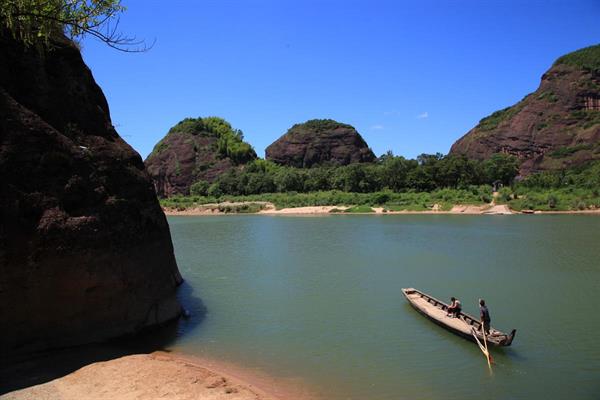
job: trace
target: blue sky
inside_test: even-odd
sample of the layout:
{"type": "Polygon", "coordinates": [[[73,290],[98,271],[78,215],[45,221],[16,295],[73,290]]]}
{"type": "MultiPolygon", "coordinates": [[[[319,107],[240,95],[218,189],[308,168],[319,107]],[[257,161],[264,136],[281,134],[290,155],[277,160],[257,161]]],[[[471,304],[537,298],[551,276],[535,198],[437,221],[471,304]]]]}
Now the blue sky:
{"type": "Polygon", "coordinates": [[[562,54],[600,42],[600,1],[543,1],[442,1],[264,0],[258,1],[122,0],[127,9],[121,19],[121,32],[157,42],[147,53],[127,54],[113,50],[92,39],[84,39],[83,47],[84,58],[109,101],[112,119],[119,133],[145,158],[170,127],[185,117],[220,115],[242,131],[260,156],[264,158],[264,149],[295,123],[315,118],[330,118],[354,125],[378,156],[388,150],[410,158],[422,153],[448,152],[450,145],[491,112],[509,106],[537,88],[541,75],[562,54]]]}

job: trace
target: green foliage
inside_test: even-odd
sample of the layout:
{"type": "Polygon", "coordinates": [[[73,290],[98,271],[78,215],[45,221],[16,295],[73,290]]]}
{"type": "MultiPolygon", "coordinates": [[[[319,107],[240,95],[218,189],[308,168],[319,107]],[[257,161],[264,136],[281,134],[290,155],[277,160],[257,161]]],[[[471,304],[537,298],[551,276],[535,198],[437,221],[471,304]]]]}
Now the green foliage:
{"type": "Polygon", "coordinates": [[[359,205],[357,206],[353,206],[343,211],[346,213],[371,213],[375,211],[369,206],[367,205],[359,205]]]}
{"type": "Polygon", "coordinates": [[[562,56],[556,61],[554,65],[558,65],[563,64],[575,66],[593,72],[600,72],[600,45],[593,45],[562,56]]]}
{"type": "Polygon", "coordinates": [[[35,45],[49,46],[51,39],[59,39],[63,34],[75,41],[86,34],[100,40],[109,46],[122,51],[143,51],[148,48],[132,49],[128,46],[144,44],[144,43],[122,35],[114,29],[118,24],[118,15],[126,9],[119,0],[0,0],[0,24],[16,39],[28,46],[35,45]]]}
{"type": "MultiPolygon", "coordinates": [[[[307,175],[319,171],[320,176],[328,175],[327,186],[332,187],[339,181],[358,176],[350,186],[361,188],[360,184],[370,172],[357,171],[355,166],[321,168],[305,170],[281,167],[264,160],[258,160],[247,165],[242,172],[231,171],[225,174],[208,188],[205,196],[176,197],[160,200],[163,206],[179,209],[210,203],[270,202],[279,207],[326,206],[352,206],[354,212],[366,212],[375,205],[390,211],[418,211],[431,210],[436,203],[443,210],[449,210],[454,204],[466,204],[481,205],[491,202],[491,183],[504,177],[510,182],[515,171],[513,158],[505,155],[498,155],[474,166],[476,174],[471,174],[470,167],[465,169],[464,159],[448,160],[440,155],[423,155],[408,169],[407,176],[419,175],[434,185],[433,189],[425,191],[408,186],[396,190],[386,189],[381,182],[386,180],[381,177],[375,180],[379,182],[377,188],[371,192],[359,192],[327,189],[322,191],[306,190],[307,175]],[[434,186],[449,181],[448,175],[453,174],[444,170],[468,172],[459,172],[459,179],[452,179],[453,182],[463,182],[454,187],[434,186]],[[300,177],[304,177],[304,190],[276,192],[275,176],[279,177],[279,188],[288,187],[299,190],[300,177]],[[465,177],[474,177],[482,180],[467,185],[465,177]]],[[[600,208],[600,160],[584,166],[567,170],[537,173],[501,189],[495,202],[508,205],[515,210],[529,209],[547,211],[579,210],[600,208]]],[[[387,158],[378,163],[370,165],[356,164],[380,174],[385,174],[387,158]]]]}
{"type": "Polygon", "coordinates": [[[574,119],[578,126],[580,126],[584,129],[587,129],[593,126],[600,124],[600,112],[596,110],[585,110],[581,109],[583,110],[578,110],[571,112],[571,118],[574,119]]]}
{"type": "Polygon", "coordinates": [[[510,195],[513,199],[508,202],[509,206],[515,210],[528,209],[544,211],[559,211],[592,209],[600,207],[600,160],[583,166],[566,170],[542,172],[530,175],[525,179],[515,184],[510,195]]]}
{"type": "Polygon", "coordinates": [[[226,213],[256,213],[260,211],[265,208],[264,204],[258,203],[229,204],[219,204],[217,209],[221,212],[226,213]]]}
{"type": "Polygon", "coordinates": [[[538,100],[545,100],[549,102],[554,103],[558,101],[558,97],[554,92],[550,91],[545,91],[538,95],[538,100]]]}
{"type": "Polygon", "coordinates": [[[213,137],[217,139],[217,153],[220,158],[230,158],[234,164],[242,164],[250,161],[256,159],[256,154],[251,145],[243,141],[243,132],[237,129],[233,129],[231,125],[223,119],[218,117],[206,117],[204,118],[186,118],[178,123],[169,130],[168,134],[179,133],[194,135],[213,137]]]}
{"type": "Polygon", "coordinates": [[[588,144],[581,144],[576,146],[568,147],[561,147],[550,153],[551,158],[564,158],[570,156],[575,153],[582,150],[588,150],[592,148],[592,145],[588,144]]]}
{"type": "Polygon", "coordinates": [[[209,182],[202,180],[196,182],[190,186],[190,193],[191,195],[200,196],[205,196],[208,194],[208,190],[210,186],[209,182]]]}
{"type": "Polygon", "coordinates": [[[168,143],[166,143],[162,140],[155,145],[150,155],[159,154],[167,150],[169,146],[168,143]]]}
{"type": "Polygon", "coordinates": [[[209,188],[209,196],[176,196],[161,200],[161,206],[177,209],[196,207],[206,204],[223,203],[245,203],[270,202],[279,208],[313,206],[366,206],[370,208],[374,206],[381,206],[386,209],[399,211],[404,210],[414,211],[431,209],[434,204],[442,205],[442,209],[448,210],[452,204],[472,204],[477,205],[484,204],[481,200],[482,194],[491,192],[491,186],[474,186],[464,189],[446,189],[429,192],[415,192],[411,191],[399,193],[391,192],[357,193],[336,191],[338,190],[303,193],[292,192],[288,193],[268,193],[248,195],[221,195],[217,197],[212,195],[209,188]],[[381,199],[387,199],[386,203],[381,203],[381,199]]]}
{"type": "Polygon", "coordinates": [[[488,183],[492,183],[496,181],[500,181],[505,185],[510,184],[519,171],[519,160],[514,156],[502,153],[498,153],[493,155],[487,160],[483,162],[483,166],[485,179],[488,183]]]}
{"type": "Polygon", "coordinates": [[[290,128],[290,131],[305,130],[303,129],[319,132],[327,130],[332,130],[340,127],[354,129],[351,125],[341,123],[331,119],[314,119],[305,122],[301,124],[297,124],[290,128]]]}
{"type": "Polygon", "coordinates": [[[486,117],[481,120],[480,121],[477,127],[478,128],[483,131],[488,131],[494,129],[500,125],[504,121],[510,118],[520,111],[521,107],[518,103],[518,105],[513,106],[497,111],[486,117]]]}
{"type": "Polygon", "coordinates": [[[444,156],[440,154],[431,155],[423,154],[415,160],[408,160],[402,157],[388,156],[376,163],[357,163],[344,166],[315,167],[308,169],[281,166],[265,160],[255,160],[247,164],[241,169],[229,171],[223,174],[208,188],[207,193],[214,196],[229,195],[238,196],[277,192],[281,193],[294,192],[302,193],[337,190],[342,192],[363,193],[382,193],[380,198],[372,204],[385,204],[390,193],[413,190],[421,192],[447,188],[467,188],[473,185],[490,184],[498,180],[508,185],[518,173],[518,163],[515,157],[502,154],[498,154],[483,162],[470,160],[463,156],[444,156]]]}

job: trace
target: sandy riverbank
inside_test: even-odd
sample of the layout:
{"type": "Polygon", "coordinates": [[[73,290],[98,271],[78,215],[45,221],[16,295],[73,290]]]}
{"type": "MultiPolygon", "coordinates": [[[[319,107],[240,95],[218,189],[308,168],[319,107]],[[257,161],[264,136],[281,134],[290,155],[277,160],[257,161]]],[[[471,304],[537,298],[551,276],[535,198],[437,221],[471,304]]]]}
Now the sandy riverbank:
{"type": "MultiPolygon", "coordinates": [[[[386,215],[411,214],[460,214],[467,215],[490,214],[514,214],[506,205],[483,205],[479,206],[473,205],[455,205],[450,211],[442,211],[439,206],[435,205],[431,210],[417,211],[392,211],[386,210],[382,207],[372,207],[373,212],[363,214],[382,214],[386,215]]],[[[298,207],[277,209],[272,203],[262,202],[256,202],[264,208],[254,214],[273,215],[315,215],[332,214],[332,210],[343,211],[351,206],[314,206],[298,207]]],[[[232,208],[251,203],[223,203],[219,204],[208,204],[181,210],[166,208],[163,209],[166,215],[217,215],[228,214],[223,210],[227,207],[232,208]]]]}
{"type": "Polygon", "coordinates": [[[156,399],[160,398],[180,400],[202,399],[213,400],[250,400],[315,399],[298,382],[278,382],[258,372],[241,368],[221,362],[161,351],[148,354],[130,355],[108,361],[93,363],[61,378],[45,383],[6,394],[0,399],[31,400],[37,399],[54,400],[78,400],[82,399],[111,400],[156,399]]]}
{"type": "MultiPolygon", "coordinates": [[[[169,208],[162,208],[166,215],[186,215],[191,216],[214,215],[238,214],[234,212],[227,212],[223,211],[223,207],[234,207],[246,204],[260,204],[265,208],[252,214],[273,215],[308,215],[345,214],[342,212],[352,206],[314,206],[296,207],[277,209],[272,203],[264,202],[249,203],[231,203],[207,204],[180,210],[169,208]],[[331,211],[336,209],[338,212],[331,211]]],[[[386,210],[382,207],[372,207],[373,212],[361,213],[353,213],[351,214],[380,215],[409,215],[413,214],[462,215],[500,215],[523,214],[573,214],[600,215],[600,209],[588,210],[564,211],[532,211],[530,210],[518,211],[511,210],[506,204],[494,205],[455,205],[449,210],[442,210],[438,205],[434,205],[431,210],[413,211],[394,211],[386,210]]]]}

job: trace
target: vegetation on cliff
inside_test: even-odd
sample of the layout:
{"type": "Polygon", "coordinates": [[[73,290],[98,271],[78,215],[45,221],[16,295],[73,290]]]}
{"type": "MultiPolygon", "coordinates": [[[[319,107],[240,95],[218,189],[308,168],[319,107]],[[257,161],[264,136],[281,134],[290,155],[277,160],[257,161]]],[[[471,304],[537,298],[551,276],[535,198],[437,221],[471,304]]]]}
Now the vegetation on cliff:
{"type": "Polygon", "coordinates": [[[224,119],[216,117],[205,118],[187,118],[179,122],[169,130],[166,136],[157,143],[152,152],[145,161],[147,169],[153,180],[158,195],[164,197],[179,194],[189,194],[192,184],[197,183],[196,187],[204,184],[200,182],[212,182],[227,171],[239,168],[239,166],[257,158],[253,147],[244,141],[242,131],[235,129],[224,119]]]}
{"type": "Polygon", "coordinates": [[[483,160],[495,153],[502,152],[516,156],[520,162],[520,175],[527,175],[541,171],[565,169],[600,159],[600,45],[595,45],[568,54],[559,58],[543,76],[539,88],[533,93],[526,96],[517,104],[495,112],[481,120],[478,125],[453,144],[450,152],[454,155],[463,154],[470,158],[483,160]]]}
{"type": "Polygon", "coordinates": [[[557,59],[554,65],[559,65],[563,64],[570,65],[583,69],[597,73],[600,73],[600,45],[594,45],[573,52],[565,55],[557,59]]]}
{"type": "Polygon", "coordinates": [[[27,46],[47,47],[57,40],[62,41],[63,36],[75,41],[86,35],[93,37],[118,50],[129,52],[147,50],[143,40],[125,36],[117,30],[120,15],[125,9],[120,0],[0,0],[0,27],[6,29],[12,37],[27,46]]]}
{"type": "MultiPolygon", "coordinates": [[[[221,118],[217,117],[206,117],[204,118],[186,118],[170,128],[167,135],[180,133],[196,136],[216,138],[216,142],[213,149],[220,159],[229,158],[236,164],[244,163],[252,160],[256,158],[256,154],[252,146],[244,141],[243,131],[233,128],[228,122],[221,118]]],[[[169,148],[165,144],[165,139],[162,139],[154,148],[150,156],[155,155],[169,148]]]]}

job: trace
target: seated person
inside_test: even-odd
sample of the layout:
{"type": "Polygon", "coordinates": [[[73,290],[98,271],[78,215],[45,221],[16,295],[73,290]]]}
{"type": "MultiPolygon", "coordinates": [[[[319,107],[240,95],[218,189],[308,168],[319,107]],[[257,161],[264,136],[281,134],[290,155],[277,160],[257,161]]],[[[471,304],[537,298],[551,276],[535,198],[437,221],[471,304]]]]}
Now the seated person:
{"type": "Polygon", "coordinates": [[[448,311],[447,316],[454,317],[458,317],[461,311],[461,304],[459,300],[454,297],[451,297],[451,303],[447,311],[448,311]]]}

